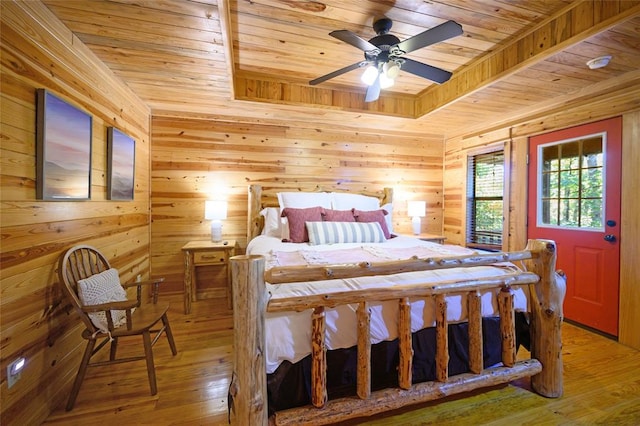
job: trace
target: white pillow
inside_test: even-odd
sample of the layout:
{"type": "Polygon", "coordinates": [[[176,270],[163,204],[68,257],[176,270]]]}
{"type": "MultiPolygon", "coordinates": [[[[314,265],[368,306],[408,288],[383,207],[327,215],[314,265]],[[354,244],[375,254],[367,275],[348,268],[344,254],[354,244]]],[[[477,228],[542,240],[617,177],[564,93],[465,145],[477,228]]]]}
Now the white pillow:
{"type": "Polygon", "coordinates": [[[281,224],[280,222],[281,227],[280,230],[281,232],[279,236],[278,236],[282,241],[286,241],[290,240],[290,231],[289,227],[288,218],[284,217],[280,217],[281,224]]]}
{"type": "Polygon", "coordinates": [[[282,232],[282,221],[280,215],[280,210],[275,207],[269,207],[263,209],[260,213],[264,218],[264,226],[262,231],[262,235],[271,236],[281,238],[282,232]]]}
{"type": "Polygon", "coordinates": [[[386,239],[379,222],[306,222],[310,245],[345,243],[371,243],[384,242],[386,239]]]}
{"type": "Polygon", "coordinates": [[[393,220],[392,216],[393,212],[393,205],[392,203],[388,203],[382,206],[381,205],[381,209],[386,210],[388,214],[386,216],[385,214],[385,219],[389,233],[393,234],[393,220]]]}
{"type": "MultiPolygon", "coordinates": [[[[117,269],[112,268],[78,281],[78,292],[81,303],[86,306],[119,301],[123,301],[127,300],[126,292],[121,285],[117,269]]],[[[104,312],[89,313],[89,317],[94,325],[103,332],[108,332],[108,325],[105,311],[104,312]]],[[[112,315],[113,323],[116,328],[126,323],[126,311],[122,310],[113,310],[112,315]]]]}
{"type": "Polygon", "coordinates": [[[380,208],[380,202],[379,198],[358,194],[335,192],[331,193],[332,205],[334,210],[349,210],[353,208],[357,210],[368,211],[376,210],[380,208]]]}
{"type": "Polygon", "coordinates": [[[307,208],[319,206],[324,208],[331,209],[331,194],[326,192],[279,192],[277,195],[281,212],[285,208],[307,208]]]}

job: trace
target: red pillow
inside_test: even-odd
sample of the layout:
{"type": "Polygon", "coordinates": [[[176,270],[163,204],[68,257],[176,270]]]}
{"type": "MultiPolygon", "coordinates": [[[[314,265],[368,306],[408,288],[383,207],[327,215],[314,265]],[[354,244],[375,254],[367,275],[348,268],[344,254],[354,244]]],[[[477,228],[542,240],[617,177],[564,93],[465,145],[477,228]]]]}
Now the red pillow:
{"type": "Polygon", "coordinates": [[[323,220],[330,222],[354,222],[356,221],[352,210],[339,210],[323,209],[322,212],[323,220]]]}
{"type": "Polygon", "coordinates": [[[389,213],[383,209],[371,211],[364,211],[353,209],[353,214],[357,222],[378,222],[380,225],[385,236],[388,240],[391,236],[387,226],[386,221],[384,216],[389,213]]]}
{"type": "Polygon", "coordinates": [[[322,217],[321,213],[323,208],[319,206],[318,207],[304,208],[300,209],[294,208],[287,208],[283,209],[281,216],[287,218],[289,230],[289,242],[297,243],[308,242],[309,238],[305,223],[308,222],[317,222],[322,221],[322,217]]]}

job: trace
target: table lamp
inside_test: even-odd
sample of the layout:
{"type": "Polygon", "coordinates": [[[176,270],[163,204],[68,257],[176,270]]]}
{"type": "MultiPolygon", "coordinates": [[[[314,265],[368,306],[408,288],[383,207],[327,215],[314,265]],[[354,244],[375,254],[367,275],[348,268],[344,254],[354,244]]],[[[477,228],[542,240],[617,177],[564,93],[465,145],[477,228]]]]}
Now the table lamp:
{"type": "Polygon", "coordinates": [[[421,217],[425,216],[426,205],[426,201],[408,201],[408,214],[412,219],[413,234],[418,235],[421,233],[421,217]]]}
{"type": "Polygon", "coordinates": [[[221,221],[227,218],[227,201],[211,200],[207,200],[205,203],[205,220],[211,220],[211,242],[222,242],[222,225],[221,221]]]}

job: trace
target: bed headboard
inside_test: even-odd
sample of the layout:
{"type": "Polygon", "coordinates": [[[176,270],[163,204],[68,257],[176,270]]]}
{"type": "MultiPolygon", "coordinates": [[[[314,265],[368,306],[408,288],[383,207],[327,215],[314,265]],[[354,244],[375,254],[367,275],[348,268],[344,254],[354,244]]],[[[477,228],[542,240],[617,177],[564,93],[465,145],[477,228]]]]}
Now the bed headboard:
{"type": "MultiPolygon", "coordinates": [[[[261,210],[267,207],[279,207],[277,196],[277,192],[296,191],[302,191],[302,188],[284,188],[280,187],[267,190],[263,190],[262,186],[251,184],[248,189],[248,211],[247,234],[247,242],[261,234],[264,223],[264,218],[260,214],[261,210]]],[[[364,195],[376,197],[380,199],[380,205],[384,205],[393,201],[393,188],[386,187],[379,191],[372,191],[364,190],[358,193],[364,195]]],[[[355,193],[352,191],[345,191],[327,190],[317,187],[305,192],[338,192],[355,193]]]]}

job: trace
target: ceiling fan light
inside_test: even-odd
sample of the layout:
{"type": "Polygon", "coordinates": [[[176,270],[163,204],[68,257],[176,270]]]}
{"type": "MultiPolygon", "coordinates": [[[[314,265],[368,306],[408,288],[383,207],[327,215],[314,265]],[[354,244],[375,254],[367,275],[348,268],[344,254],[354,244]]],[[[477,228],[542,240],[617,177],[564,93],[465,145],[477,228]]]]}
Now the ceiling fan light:
{"type": "Polygon", "coordinates": [[[396,62],[388,62],[383,65],[383,71],[386,76],[390,79],[395,79],[399,73],[400,69],[400,68],[396,62]]]}
{"type": "Polygon", "coordinates": [[[373,67],[372,65],[367,67],[361,77],[361,81],[367,85],[370,86],[374,83],[378,75],[378,70],[374,65],[373,67]]]}
{"type": "Polygon", "coordinates": [[[382,89],[386,89],[392,87],[394,84],[394,79],[388,77],[385,73],[381,73],[380,76],[380,88],[382,89]]]}

